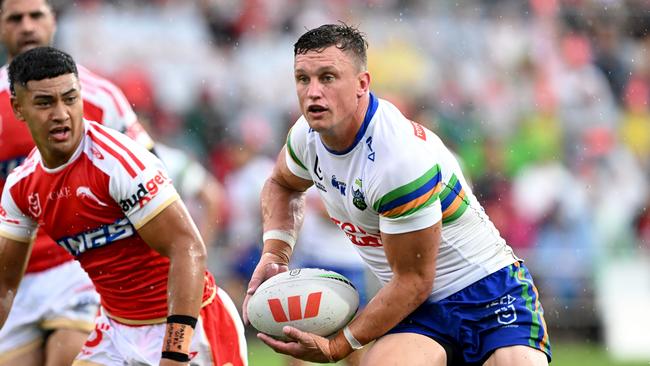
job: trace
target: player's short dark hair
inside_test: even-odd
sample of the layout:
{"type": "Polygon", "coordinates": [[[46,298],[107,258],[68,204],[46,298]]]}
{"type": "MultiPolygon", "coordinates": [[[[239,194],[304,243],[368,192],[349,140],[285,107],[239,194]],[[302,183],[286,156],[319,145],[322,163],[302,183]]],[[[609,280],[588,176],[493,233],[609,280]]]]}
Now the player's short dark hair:
{"type": "Polygon", "coordinates": [[[294,56],[312,51],[319,52],[331,46],[335,46],[341,50],[353,54],[357,59],[361,67],[365,69],[367,65],[367,59],[366,50],[368,46],[365,35],[355,28],[344,23],[338,24],[326,24],[314,29],[309,30],[300,37],[294,45],[294,56]]]}
{"type": "Polygon", "coordinates": [[[17,84],[25,87],[29,81],[35,81],[52,78],[67,74],[74,73],[78,78],[78,71],[75,63],[72,57],[68,54],[55,48],[47,46],[48,47],[38,47],[27,51],[20,54],[13,59],[8,68],[9,81],[11,94],[15,96],[15,90],[14,86],[17,84]]]}

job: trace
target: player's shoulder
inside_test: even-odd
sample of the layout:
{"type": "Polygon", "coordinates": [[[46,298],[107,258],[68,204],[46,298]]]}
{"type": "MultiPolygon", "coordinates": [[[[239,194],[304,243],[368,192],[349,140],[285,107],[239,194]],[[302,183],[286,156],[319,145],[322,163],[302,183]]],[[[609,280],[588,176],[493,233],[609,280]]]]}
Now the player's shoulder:
{"type": "Polygon", "coordinates": [[[300,151],[305,151],[309,142],[315,135],[315,131],[311,129],[307,121],[304,116],[301,116],[294,124],[290,129],[287,135],[286,145],[289,152],[296,153],[300,151]]]}
{"type": "Polygon", "coordinates": [[[291,127],[288,135],[288,139],[292,139],[296,141],[305,141],[309,135],[312,135],[316,132],[312,129],[311,129],[305,117],[301,115],[296,122],[291,127]]]}
{"type": "Polygon", "coordinates": [[[377,187],[380,194],[422,179],[439,171],[444,155],[439,139],[434,133],[403,115],[397,107],[388,101],[380,99],[374,118],[374,123],[372,127],[371,139],[366,141],[369,150],[372,150],[372,164],[366,164],[366,185],[377,187]]]}
{"type": "Polygon", "coordinates": [[[10,187],[15,185],[19,182],[24,181],[31,178],[36,171],[40,163],[41,159],[40,153],[36,147],[34,147],[29,154],[21,164],[11,171],[11,173],[7,176],[6,180],[5,185],[10,187]]]}
{"type": "Polygon", "coordinates": [[[435,154],[435,150],[440,149],[440,141],[437,135],[420,124],[403,115],[399,109],[391,103],[385,100],[379,99],[379,104],[375,115],[371,134],[373,147],[380,154],[384,152],[385,157],[393,160],[399,157],[411,157],[426,154],[435,154]]]}
{"type": "Polygon", "coordinates": [[[84,151],[91,159],[95,165],[102,166],[122,166],[127,173],[132,177],[136,176],[145,169],[152,156],[146,149],[125,135],[113,129],[104,126],[96,122],[85,120],[86,128],[86,138],[88,142],[85,146],[84,151]]]}

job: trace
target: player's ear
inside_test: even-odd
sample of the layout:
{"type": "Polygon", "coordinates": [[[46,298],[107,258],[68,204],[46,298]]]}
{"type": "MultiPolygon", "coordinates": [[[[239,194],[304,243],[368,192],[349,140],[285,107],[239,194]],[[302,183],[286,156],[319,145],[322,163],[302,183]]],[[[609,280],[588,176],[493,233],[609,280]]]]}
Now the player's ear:
{"type": "Polygon", "coordinates": [[[16,95],[12,95],[10,99],[12,108],[15,115],[18,120],[20,120],[24,121],[24,119],[22,111],[22,105],[19,103],[18,98],[16,95]]]}
{"type": "Polygon", "coordinates": [[[359,98],[366,94],[369,90],[370,82],[370,75],[368,71],[363,71],[358,74],[358,84],[357,95],[359,98]]]}

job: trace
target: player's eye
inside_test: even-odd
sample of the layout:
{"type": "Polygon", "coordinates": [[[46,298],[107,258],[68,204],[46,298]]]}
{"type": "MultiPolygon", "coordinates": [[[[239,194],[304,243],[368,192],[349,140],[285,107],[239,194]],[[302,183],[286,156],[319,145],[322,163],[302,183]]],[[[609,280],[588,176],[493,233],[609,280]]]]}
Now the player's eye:
{"type": "Polygon", "coordinates": [[[22,19],[22,15],[18,14],[14,15],[10,15],[7,19],[8,22],[13,23],[20,23],[22,19]]]}
{"type": "Polygon", "coordinates": [[[72,104],[76,102],[77,100],[77,96],[69,96],[64,99],[64,100],[66,104],[72,104]]]}
{"type": "Polygon", "coordinates": [[[309,78],[307,76],[301,75],[297,75],[295,79],[296,79],[296,82],[301,84],[305,84],[309,83],[309,78]]]}
{"type": "Polygon", "coordinates": [[[326,74],[321,77],[322,82],[327,83],[332,82],[336,79],[335,78],[332,74],[326,74]]]}
{"type": "Polygon", "coordinates": [[[35,19],[34,20],[38,19],[43,18],[45,14],[43,12],[39,11],[40,12],[33,12],[29,14],[31,19],[35,19]]]}

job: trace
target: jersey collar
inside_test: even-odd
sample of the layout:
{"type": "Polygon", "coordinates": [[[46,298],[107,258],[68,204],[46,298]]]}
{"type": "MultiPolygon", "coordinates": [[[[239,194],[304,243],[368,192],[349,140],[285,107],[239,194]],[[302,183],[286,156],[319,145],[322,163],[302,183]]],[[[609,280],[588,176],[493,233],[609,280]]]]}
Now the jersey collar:
{"type": "Polygon", "coordinates": [[[370,96],[368,108],[365,115],[364,120],[361,126],[356,135],[353,143],[347,149],[340,151],[329,149],[324,143],[323,145],[327,151],[335,155],[344,155],[348,153],[354,149],[364,136],[367,129],[378,107],[378,101],[373,93],[369,93],[370,96]]]}

